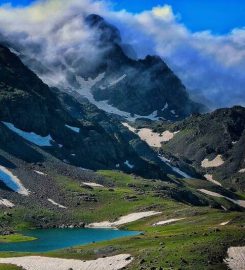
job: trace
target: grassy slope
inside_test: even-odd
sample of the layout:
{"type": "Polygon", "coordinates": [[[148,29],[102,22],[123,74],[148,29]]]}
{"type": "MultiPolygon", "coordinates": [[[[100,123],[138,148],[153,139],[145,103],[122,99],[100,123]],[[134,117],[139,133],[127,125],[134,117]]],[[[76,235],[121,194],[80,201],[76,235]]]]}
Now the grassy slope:
{"type": "Polygon", "coordinates": [[[3,264],[1,265],[0,266],[0,270],[22,270],[24,269],[17,266],[8,264],[3,264]]]}
{"type": "Polygon", "coordinates": [[[90,190],[80,186],[79,182],[73,181],[67,177],[57,177],[57,181],[65,188],[66,188],[69,196],[73,197],[80,193],[94,195],[98,202],[81,202],[79,206],[76,207],[76,211],[73,211],[69,214],[73,215],[75,220],[82,220],[88,223],[106,220],[113,220],[123,215],[136,211],[142,211],[149,208],[153,208],[155,210],[159,210],[163,208],[170,208],[177,204],[168,199],[162,199],[154,197],[154,193],[152,188],[158,184],[163,185],[172,185],[159,181],[151,183],[149,180],[145,180],[139,177],[135,178],[129,175],[113,171],[100,171],[99,173],[107,179],[104,184],[107,188],[94,188],[90,190]],[[137,196],[137,201],[130,201],[124,198],[128,196],[137,196]],[[133,184],[136,188],[130,188],[127,184],[133,184]],[[135,189],[145,192],[143,194],[139,194],[135,189]],[[111,186],[111,188],[107,187],[111,186]]]}
{"type": "MultiPolygon", "coordinates": [[[[163,214],[129,224],[121,228],[126,229],[144,231],[143,235],[116,240],[79,247],[72,248],[67,250],[42,254],[42,255],[69,258],[92,259],[103,256],[108,256],[120,253],[131,253],[135,258],[134,262],[130,265],[129,269],[151,269],[151,267],[157,267],[180,269],[226,269],[226,265],[223,262],[228,247],[234,245],[245,245],[244,230],[245,216],[243,212],[226,212],[222,210],[205,207],[195,207],[174,201],[168,198],[160,198],[154,197],[154,190],[159,186],[174,185],[158,181],[152,182],[121,173],[110,171],[102,171],[99,173],[105,177],[104,184],[108,188],[95,188],[91,190],[81,187],[78,181],[65,177],[57,176],[56,180],[63,188],[67,189],[67,194],[72,197],[75,194],[82,192],[87,194],[93,193],[99,202],[83,202],[74,209],[70,211],[71,216],[76,220],[82,220],[88,223],[94,221],[113,220],[118,217],[135,211],[152,210],[160,210],[163,214]],[[171,219],[169,218],[186,218],[183,220],[169,225],[157,227],[153,227],[152,224],[161,220],[171,219]],[[125,200],[125,196],[134,196],[138,197],[138,201],[131,201],[125,200]],[[232,220],[227,226],[220,226],[219,224],[228,220],[232,220]],[[112,186],[113,191],[109,191],[108,186],[112,186]],[[139,195],[143,191],[144,195],[139,195]]],[[[199,188],[207,182],[202,181],[197,184],[193,184],[188,183],[189,188],[199,188]]],[[[1,253],[0,256],[17,256],[21,254],[5,253],[1,253]]],[[[210,189],[210,183],[207,183],[210,189]]]]}

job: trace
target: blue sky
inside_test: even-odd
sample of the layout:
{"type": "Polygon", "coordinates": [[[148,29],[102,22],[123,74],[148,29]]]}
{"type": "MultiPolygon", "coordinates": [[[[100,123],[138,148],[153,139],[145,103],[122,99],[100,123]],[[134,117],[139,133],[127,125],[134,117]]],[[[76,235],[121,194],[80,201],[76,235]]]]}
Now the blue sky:
{"type": "MultiPolygon", "coordinates": [[[[110,0],[115,4],[114,7],[116,10],[125,9],[131,12],[136,13],[145,10],[150,9],[154,6],[168,4],[172,6],[174,13],[180,15],[180,22],[184,24],[187,28],[194,32],[195,31],[209,30],[216,34],[224,34],[229,32],[235,28],[240,28],[245,26],[245,0],[110,0]]],[[[27,5],[34,0],[0,0],[0,3],[10,2],[14,5],[27,5]]]]}

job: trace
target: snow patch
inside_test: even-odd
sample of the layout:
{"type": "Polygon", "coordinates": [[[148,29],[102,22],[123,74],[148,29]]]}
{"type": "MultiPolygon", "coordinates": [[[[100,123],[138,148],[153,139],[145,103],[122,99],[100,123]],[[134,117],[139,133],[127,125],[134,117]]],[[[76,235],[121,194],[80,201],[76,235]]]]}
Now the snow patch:
{"type": "Polygon", "coordinates": [[[74,127],[66,124],[65,126],[71,130],[77,133],[81,132],[80,131],[80,128],[74,127]]]}
{"type": "Polygon", "coordinates": [[[41,147],[48,147],[52,146],[51,142],[53,141],[52,137],[49,135],[45,137],[43,137],[33,132],[26,132],[17,128],[12,124],[7,122],[1,122],[6,126],[12,131],[16,133],[21,137],[30,142],[41,147]]]}
{"type": "Polygon", "coordinates": [[[161,155],[157,156],[168,166],[175,172],[181,176],[185,178],[190,178],[188,179],[192,178],[192,177],[178,168],[170,164],[172,163],[169,162],[172,162],[161,155]]]}
{"type": "Polygon", "coordinates": [[[239,169],[239,173],[245,173],[245,168],[240,170],[239,169]]]}
{"type": "MultiPolygon", "coordinates": [[[[79,76],[75,76],[80,85],[80,90],[78,89],[73,89],[76,91],[82,96],[86,98],[93,104],[98,108],[108,113],[115,114],[125,118],[130,121],[134,121],[139,118],[142,118],[152,120],[159,120],[159,117],[157,117],[157,111],[155,111],[151,114],[146,116],[136,115],[132,116],[129,112],[122,111],[113,106],[109,104],[107,100],[100,101],[96,101],[93,96],[91,90],[94,85],[99,82],[105,77],[105,73],[102,73],[96,78],[94,80],[90,78],[87,80],[79,76]]],[[[102,86],[101,90],[102,89],[106,89],[102,86]]]]}
{"type": "Polygon", "coordinates": [[[154,226],[165,225],[178,221],[186,219],[184,218],[180,218],[178,219],[171,219],[163,221],[160,221],[152,225],[154,226]]]}
{"type": "Polygon", "coordinates": [[[103,185],[95,183],[89,182],[85,182],[81,183],[87,186],[94,187],[105,187],[103,185]]]}
{"type": "Polygon", "coordinates": [[[68,208],[58,203],[51,199],[48,199],[48,201],[54,205],[59,207],[60,208],[66,209],[68,208]]]}
{"type": "Polygon", "coordinates": [[[225,211],[229,210],[228,209],[222,205],[221,204],[221,208],[225,211]]]}
{"type": "Polygon", "coordinates": [[[178,133],[180,131],[176,132],[165,131],[162,133],[157,133],[152,131],[151,129],[147,128],[138,129],[138,130],[134,128],[127,123],[122,123],[122,125],[126,127],[132,132],[133,132],[138,135],[141,139],[141,140],[145,141],[148,145],[152,147],[156,147],[160,148],[162,143],[165,142],[167,142],[174,138],[174,135],[178,133]]]}
{"type": "Polygon", "coordinates": [[[84,261],[86,260],[69,259],[53,258],[49,257],[33,256],[17,257],[5,258],[1,258],[0,261],[1,264],[11,264],[16,265],[22,267],[27,270],[53,270],[57,269],[62,270],[66,270],[70,269],[77,270],[90,270],[94,269],[99,270],[116,270],[123,269],[133,261],[133,257],[129,254],[120,254],[114,256],[96,259],[97,260],[84,261]]]}
{"type": "Polygon", "coordinates": [[[229,221],[223,222],[218,225],[223,226],[230,224],[228,223],[230,223],[230,219],[229,221]]]}
{"type": "Polygon", "coordinates": [[[217,155],[213,160],[209,161],[208,159],[204,159],[201,163],[201,166],[204,168],[209,168],[218,167],[224,164],[224,162],[221,155],[217,155]]]}
{"type": "Polygon", "coordinates": [[[11,208],[15,206],[13,203],[6,199],[0,199],[0,205],[3,206],[8,207],[6,208],[11,208]]]}
{"type": "Polygon", "coordinates": [[[34,170],[35,173],[39,175],[46,176],[48,175],[40,171],[34,170]]]}
{"type": "Polygon", "coordinates": [[[219,182],[213,179],[213,175],[209,174],[205,174],[204,177],[209,181],[217,185],[221,186],[223,185],[219,182]]]}
{"type": "Polygon", "coordinates": [[[132,213],[128,215],[120,217],[118,221],[112,222],[107,221],[96,223],[89,224],[88,227],[95,228],[115,228],[118,226],[133,222],[139,220],[143,218],[158,215],[162,213],[160,212],[153,211],[150,211],[146,212],[142,212],[132,213]]]}
{"type": "Polygon", "coordinates": [[[172,170],[178,174],[185,178],[192,178],[192,177],[178,168],[174,166],[171,166],[172,170]]]}
{"type": "Polygon", "coordinates": [[[235,200],[228,197],[215,192],[210,191],[205,189],[197,189],[201,192],[207,195],[220,198],[224,198],[244,208],[245,208],[245,200],[235,200]]]}
{"type": "Polygon", "coordinates": [[[134,167],[134,166],[135,165],[131,164],[130,163],[127,159],[124,163],[125,165],[131,169],[135,168],[134,167]]]}
{"type": "Polygon", "coordinates": [[[11,171],[10,171],[6,168],[0,165],[0,180],[4,182],[4,184],[10,188],[12,190],[22,195],[27,196],[29,195],[29,191],[24,187],[19,179],[14,175],[13,175],[11,171]]]}
{"type": "Polygon", "coordinates": [[[169,106],[167,102],[166,103],[161,111],[166,111],[164,110],[168,109],[169,106]]]}
{"type": "Polygon", "coordinates": [[[14,54],[18,56],[21,56],[21,53],[17,51],[13,48],[12,47],[8,47],[10,51],[14,54]]]}
{"type": "Polygon", "coordinates": [[[127,77],[127,75],[125,74],[123,75],[116,80],[111,82],[109,85],[109,87],[115,86],[116,85],[127,77]]]}
{"type": "Polygon", "coordinates": [[[228,256],[229,257],[225,259],[226,264],[228,265],[231,270],[244,270],[245,268],[245,246],[241,247],[230,247],[227,252],[228,256]]]}
{"type": "Polygon", "coordinates": [[[124,122],[123,121],[122,125],[127,128],[132,132],[134,133],[138,133],[136,132],[137,130],[137,129],[129,125],[128,123],[124,122]]]}

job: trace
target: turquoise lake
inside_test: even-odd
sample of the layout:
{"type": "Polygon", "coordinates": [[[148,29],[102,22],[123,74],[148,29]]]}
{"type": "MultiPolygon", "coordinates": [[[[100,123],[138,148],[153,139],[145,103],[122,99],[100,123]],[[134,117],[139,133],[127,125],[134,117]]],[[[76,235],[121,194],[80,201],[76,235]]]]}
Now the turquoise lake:
{"type": "Polygon", "coordinates": [[[84,229],[39,229],[20,232],[27,236],[31,236],[37,238],[37,240],[25,242],[13,243],[0,243],[0,252],[4,251],[25,252],[45,252],[77,246],[82,245],[89,244],[95,242],[110,240],[123,237],[138,235],[141,232],[134,231],[130,231],[107,229],[90,229],[88,228],[84,229]]]}

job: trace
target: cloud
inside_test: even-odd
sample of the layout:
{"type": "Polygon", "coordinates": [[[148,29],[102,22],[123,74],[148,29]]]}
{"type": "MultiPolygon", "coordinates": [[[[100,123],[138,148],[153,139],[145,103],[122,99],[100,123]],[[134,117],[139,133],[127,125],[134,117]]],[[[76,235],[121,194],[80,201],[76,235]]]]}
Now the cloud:
{"type": "Polygon", "coordinates": [[[173,14],[172,7],[168,5],[164,5],[166,6],[158,6],[153,8],[152,11],[153,15],[158,18],[165,21],[172,21],[174,18],[173,14]]]}
{"type": "Polygon", "coordinates": [[[15,8],[5,5],[0,8],[0,32],[4,37],[21,46],[25,53],[34,57],[51,70],[56,70],[56,74],[50,74],[49,83],[59,78],[59,84],[65,84],[64,69],[71,69],[67,59],[75,61],[82,56],[89,61],[98,61],[103,53],[96,45],[96,34],[87,28],[83,20],[84,15],[92,13],[100,14],[120,29],[123,41],[132,45],[141,59],[148,54],[156,54],[161,56],[181,79],[190,91],[193,96],[202,100],[209,100],[209,107],[218,107],[231,106],[236,104],[245,105],[245,93],[244,89],[245,81],[244,71],[245,67],[245,28],[235,29],[225,35],[214,35],[208,31],[191,33],[180,21],[178,14],[174,14],[171,6],[167,5],[154,7],[153,9],[136,14],[129,13],[125,10],[114,12],[109,2],[84,0],[48,0],[39,1],[28,7],[22,8],[15,8]],[[58,62],[63,64],[57,66],[58,62]]]}
{"type": "Polygon", "coordinates": [[[23,61],[32,67],[47,84],[58,86],[69,87],[69,82],[67,82],[67,74],[72,72],[71,61],[83,61],[85,63],[89,61],[96,62],[100,60],[104,49],[96,47],[96,33],[90,30],[83,20],[89,14],[94,12],[99,13],[107,9],[106,5],[102,2],[92,2],[88,0],[74,0],[70,1],[62,0],[47,0],[45,1],[39,1],[27,7],[21,7],[15,8],[11,6],[2,6],[0,9],[0,32],[3,40],[7,40],[15,49],[19,49],[23,55],[21,56],[23,61]],[[66,63],[69,59],[70,63],[66,63]]]}
{"type": "Polygon", "coordinates": [[[245,28],[240,29],[236,29],[225,35],[213,35],[210,31],[192,33],[184,25],[179,22],[179,16],[174,15],[169,7],[165,6],[168,16],[164,18],[164,12],[156,12],[155,7],[151,11],[147,11],[137,14],[131,14],[124,11],[110,14],[110,18],[113,23],[119,26],[123,35],[123,39],[134,45],[138,53],[139,57],[143,57],[147,54],[157,54],[161,56],[181,79],[190,91],[192,95],[202,101],[206,99],[211,108],[230,106],[238,104],[245,105],[245,93],[244,89],[245,81],[245,76],[243,71],[245,67],[245,28]],[[162,16],[157,16],[162,13],[162,16]]]}

